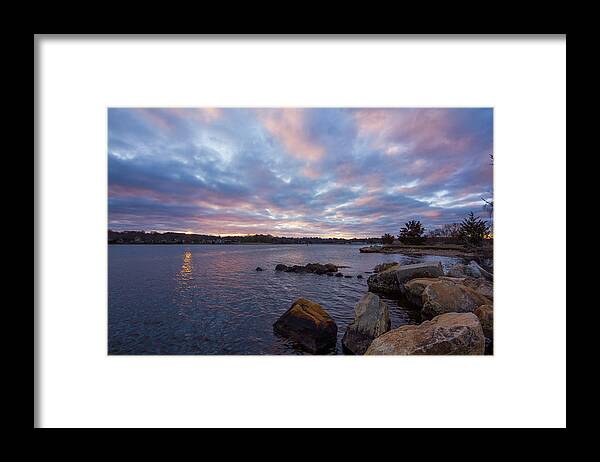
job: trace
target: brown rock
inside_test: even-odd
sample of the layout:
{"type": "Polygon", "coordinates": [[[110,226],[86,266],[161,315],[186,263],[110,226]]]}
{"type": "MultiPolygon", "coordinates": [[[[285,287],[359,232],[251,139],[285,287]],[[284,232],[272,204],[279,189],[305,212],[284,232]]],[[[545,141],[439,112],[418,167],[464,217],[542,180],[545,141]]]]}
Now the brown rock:
{"type": "Polygon", "coordinates": [[[416,306],[422,307],[422,294],[426,287],[433,283],[441,281],[446,281],[451,283],[463,285],[474,290],[488,299],[493,300],[493,284],[485,279],[479,278],[459,278],[442,276],[438,278],[418,278],[410,280],[403,284],[402,288],[402,292],[409,301],[416,306]]]}
{"type": "Polygon", "coordinates": [[[419,325],[406,325],[388,332],[374,339],[365,354],[370,355],[483,355],[485,342],[483,331],[477,316],[471,313],[446,313],[424,322],[419,325]]]}
{"type": "Polygon", "coordinates": [[[403,284],[403,293],[408,300],[408,301],[417,306],[422,307],[422,294],[426,287],[431,284],[441,280],[438,278],[415,278],[403,284]]]}
{"type": "Polygon", "coordinates": [[[402,285],[409,280],[417,278],[433,278],[443,276],[443,270],[440,262],[435,262],[431,263],[423,263],[408,265],[397,265],[375,274],[371,275],[367,280],[369,290],[373,292],[395,294],[403,291],[402,285]]]}
{"type": "Polygon", "coordinates": [[[373,270],[374,273],[378,273],[391,268],[397,265],[399,265],[399,263],[395,262],[385,262],[387,263],[382,263],[375,266],[373,270]]]}
{"type": "Polygon", "coordinates": [[[289,338],[293,340],[306,350],[313,353],[319,353],[335,347],[337,339],[337,326],[335,322],[323,308],[319,304],[303,298],[300,298],[293,303],[290,309],[285,312],[274,324],[274,330],[281,335],[289,338]]]}
{"type": "Polygon", "coordinates": [[[422,291],[422,307],[421,314],[424,319],[430,319],[441,314],[452,312],[461,313],[472,312],[478,307],[485,304],[490,304],[490,300],[472,289],[463,285],[454,283],[449,281],[442,280],[435,283],[430,284],[422,291]]]}
{"type": "Polygon", "coordinates": [[[465,278],[463,284],[479,293],[488,299],[493,300],[493,282],[490,281],[483,278],[465,278]]]}
{"type": "Polygon", "coordinates": [[[368,291],[359,301],[355,307],[355,316],[353,321],[348,327],[342,340],[343,349],[351,354],[362,355],[366,351],[373,339],[386,332],[390,329],[391,324],[388,307],[378,296],[368,291]]]}
{"type": "Polygon", "coordinates": [[[478,317],[482,326],[485,337],[485,354],[493,355],[493,307],[490,305],[482,305],[476,309],[473,313],[478,317]]]}
{"type": "Polygon", "coordinates": [[[485,337],[493,341],[493,305],[481,305],[472,312],[479,318],[485,337]]]}

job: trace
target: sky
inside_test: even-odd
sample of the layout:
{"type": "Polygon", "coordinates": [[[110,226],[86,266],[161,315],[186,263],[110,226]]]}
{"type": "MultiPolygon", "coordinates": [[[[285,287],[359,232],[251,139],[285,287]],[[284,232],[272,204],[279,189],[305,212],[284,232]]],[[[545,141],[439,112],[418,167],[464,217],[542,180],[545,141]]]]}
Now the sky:
{"type": "Polygon", "coordinates": [[[278,236],[377,237],[387,232],[397,234],[406,221],[417,218],[429,230],[447,223],[460,222],[469,211],[488,219],[481,197],[492,198],[493,108],[280,108],[108,108],[108,190],[109,230],[171,231],[218,235],[270,234],[278,236]]]}

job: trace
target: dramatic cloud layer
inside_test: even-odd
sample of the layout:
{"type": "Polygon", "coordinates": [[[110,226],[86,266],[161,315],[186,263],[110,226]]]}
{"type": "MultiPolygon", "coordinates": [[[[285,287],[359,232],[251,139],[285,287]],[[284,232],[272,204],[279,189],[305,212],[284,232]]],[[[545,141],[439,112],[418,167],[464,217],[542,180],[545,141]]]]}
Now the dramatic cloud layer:
{"type": "Polygon", "coordinates": [[[352,237],[380,236],[384,232],[397,233],[402,224],[409,219],[420,219],[428,229],[461,220],[469,210],[483,216],[481,197],[491,198],[492,188],[492,109],[120,109],[108,109],[109,194],[109,227],[116,230],[179,231],[227,235],[265,233],[282,236],[329,236],[352,237]]]}

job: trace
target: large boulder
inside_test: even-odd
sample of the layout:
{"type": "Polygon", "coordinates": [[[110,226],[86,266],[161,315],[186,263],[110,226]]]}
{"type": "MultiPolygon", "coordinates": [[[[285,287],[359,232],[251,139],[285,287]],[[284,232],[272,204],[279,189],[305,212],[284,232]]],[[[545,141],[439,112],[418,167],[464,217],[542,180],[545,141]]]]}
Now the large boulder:
{"type": "Polygon", "coordinates": [[[443,271],[440,261],[433,263],[423,263],[408,265],[397,265],[375,274],[371,275],[367,280],[370,291],[384,293],[401,293],[403,284],[407,281],[416,278],[433,278],[443,276],[443,271]]]}
{"type": "Polygon", "coordinates": [[[485,297],[474,290],[461,284],[456,284],[452,282],[444,280],[427,285],[422,294],[422,307],[421,314],[423,319],[430,319],[441,314],[452,312],[463,313],[468,312],[472,312],[478,307],[485,304],[490,304],[490,300],[485,297]]]}
{"type": "Polygon", "coordinates": [[[489,281],[493,281],[493,274],[486,270],[473,260],[471,260],[468,265],[462,264],[456,264],[451,267],[447,272],[447,276],[454,277],[486,278],[489,281]]]}
{"type": "Polygon", "coordinates": [[[477,308],[473,312],[478,318],[480,320],[485,338],[486,354],[493,354],[493,305],[482,305],[477,308]]]}
{"type": "Polygon", "coordinates": [[[359,301],[355,306],[355,316],[353,321],[348,327],[342,340],[342,345],[346,351],[356,355],[362,355],[366,351],[373,339],[386,332],[390,329],[391,324],[388,307],[378,296],[368,291],[359,301]]]}
{"type": "Polygon", "coordinates": [[[403,293],[409,302],[416,306],[421,307],[422,303],[422,294],[427,286],[433,283],[439,282],[441,280],[438,278],[415,278],[403,284],[403,293]]]}
{"type": "Polygon", "coordinates": [[[472,260],[471,260],[468,266],[471,270],[472,273],[477,274],[479,275],[474,277],[482,277],[490,281],[493,281],[493,273],[491,273],[485,269],[476,262],[472,260]]]}
{"type": "Polygon", "coordinates": [[[490,300],[493,300],[493,283],[486,279],[482,278],[465,278],[462,283],[466,286],[474,290],[490,300]]]}
{"type": "Polygon", "coordinates": [[[446,313],[424,322],[419,325],[406,325],[388,332],[374,339],[365,354],[370,355],[480,355],[484,354],[485,341],[483,331],[477,316],[471,313],[446,313]]]}
{"type": "Polygon", "coordinates": [[[482,279],[468,278],[458,278],[443,276],[436,278],[416,278],[405,282],[402,286],[402,292],[409,302],[416,306],[421,307],[423,303],[422,298],[422,294],[427,286],[437,282],[444,281],[455,284],[461,284],[471,288],[482,295],[487,297],[492,294],[492,287],[490,283],[482,279]]]}
{"type": "Polygon", "coordinates": [[[317,353],[325,351],[335,347],[337,339],[337,326],[335,322],[325,310],[319,304],[303,298],[300,298],[293,303],[290,309],[285,312],[274,324],[274,330],[282,336],[292,339],[304,349],[312,353],[317,353]]]}
{"type": "Polygon", "coordinates": [[[452,266],[447,272],[447,276],[457,278],[466,278],[468,277],[477,278],[481,277],[481,273],[470,266],[465,264],[457,263],[452,266]]]}

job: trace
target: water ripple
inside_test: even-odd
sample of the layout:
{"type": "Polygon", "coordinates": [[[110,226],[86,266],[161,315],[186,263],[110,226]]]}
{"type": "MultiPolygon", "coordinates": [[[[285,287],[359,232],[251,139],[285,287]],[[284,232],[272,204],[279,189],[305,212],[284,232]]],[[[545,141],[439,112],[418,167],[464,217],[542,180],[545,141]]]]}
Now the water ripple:
{"type": "MultiPolygon", "coordinates": [[[[366,280],[375,265],[384,262],[397,261],[405,264],[438,260],[446,267],[460,260],[447,257],[411,257],[399,255],[360,254],[356,245],[316,245],[236,246],[123,245],[109,247],[109,292],[108,303],[109,335],[108,348],[110,354],[305,354],[290,341],[275,334],[272,328],[274,321],[289,308],[296,298],[305,297],[321,304],[335,320],[338,326],[338,344],[335,353],[342,354],[340,342],[347,326],[353,319],[354,305],[367,290],[366,280]],[[278,263],[303,265],[311,262],[330,263],[347,267],[340,270],[353,278],[338,278],[321,275],[275,272],[274,268],[278,263]],[[257,266],[263,267],[264,271],[254,271],[257,266]],[[362,273],[362,280],[355,277],[362,273]]],[[[420,322],[419,313],[405,307],[401,301],[386,299],[389,305],[393,328],[404,324],[420,322]]]]}

